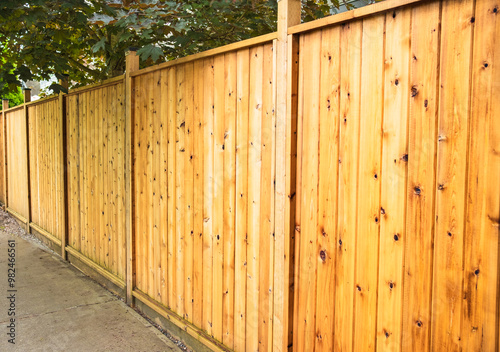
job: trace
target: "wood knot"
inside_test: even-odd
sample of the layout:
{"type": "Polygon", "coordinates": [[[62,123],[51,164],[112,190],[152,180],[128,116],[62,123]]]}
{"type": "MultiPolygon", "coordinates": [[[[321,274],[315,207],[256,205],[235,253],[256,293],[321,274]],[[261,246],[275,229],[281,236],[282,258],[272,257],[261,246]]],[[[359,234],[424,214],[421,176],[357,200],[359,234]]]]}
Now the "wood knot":
{"type": "Polygon", "coordinates": [[[414,192],[416,195],[420,195],[421,194],[421,190],[419,186],[415,186],[417,187],[414,187],[414,192]]]}
{"type": "Polygon", "coordinates": [[[411,97],[413,97],[417,96],[418,92],[418,90],[416,86],[413,86],[411,89],[411,97]]]}
{"type": "Polygon", "coordinates": [[[320,257],[323,262],[325,262],[326,258],[326,254],[325,250],[321,250],[320,253],[320,257]]]}

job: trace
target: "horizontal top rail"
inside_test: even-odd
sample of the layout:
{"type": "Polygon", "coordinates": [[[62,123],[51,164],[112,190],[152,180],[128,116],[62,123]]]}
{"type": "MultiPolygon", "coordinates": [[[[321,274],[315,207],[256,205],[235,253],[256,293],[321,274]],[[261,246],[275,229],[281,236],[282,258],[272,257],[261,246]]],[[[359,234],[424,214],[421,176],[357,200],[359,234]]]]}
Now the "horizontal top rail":
{"type": "Polygon", "coordinates": [[[420,2],[429,2],[434,0],[385,0],[385,1],[366,6],[356,9],[327,17],[317,20],[293,26],[288,29],[288,34],[296,34],[309,31],[328,26],[345,22],[356,19],[358,19],[393,9],[420,2]]]}
{"type": "Polygon", "coordinates": [[[24,109],[24,104],[20,104],[22,105],[18,105],[14,107],[4,110],[2,110],[2,112],[7,113],[13,112],[15,111],[24,109]]]}
{"type": "Polygon", "coordinates": [[[58,99],[58,95],[53,95],[51,96],[50,96],[36,100],[35,100],[24,104],[27,106],[35,105],[38,104],[51,101],[53,100],[57,100],[58,99]]]}
{"type": "Polygon", "coordinates": [[[234,51],[240,49],[257,45],[272,41],[277,38],[277,32],[273,32],[268,34],[245,40],[233,43],[223,46],[198,53],[174,60],[162,63],[158,65],[152,66],[133,72],[130,74],[132,77],[137,76],[180,64],[196,60],[207,57],[213,56],[224,53],[234,51]]]}
{"type": "Polygon", "coordinates": [[[120,75],[115,77],[114,77],[97,83],[74,89],[70,89],[68,92],[68,95],[76,94],[81,92],[104,87],[122,82],[124,79],[125,75],[120,75]]]}

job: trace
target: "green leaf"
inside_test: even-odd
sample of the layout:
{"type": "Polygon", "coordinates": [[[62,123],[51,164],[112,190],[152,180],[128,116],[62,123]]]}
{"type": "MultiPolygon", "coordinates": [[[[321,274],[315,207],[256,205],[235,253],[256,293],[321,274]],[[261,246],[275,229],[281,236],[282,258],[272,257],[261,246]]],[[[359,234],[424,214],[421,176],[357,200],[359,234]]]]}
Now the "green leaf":
{"type": "Polygon", "coordinates": [[[95,53],[101,50],[103,50],[105,49],[105,45],[106,39],[107,38],[103,37],[92,47],[92,51],[95,53]]]}
{"type": "Polygon", "coordinates": [[[152,44],[148,44],[142,48],[137,51],[137,53],[140,57],[142,61],[145,61],[150,58],[155,62],[162,56],[164,55],[163,50],[160,48],[152,44]]]}

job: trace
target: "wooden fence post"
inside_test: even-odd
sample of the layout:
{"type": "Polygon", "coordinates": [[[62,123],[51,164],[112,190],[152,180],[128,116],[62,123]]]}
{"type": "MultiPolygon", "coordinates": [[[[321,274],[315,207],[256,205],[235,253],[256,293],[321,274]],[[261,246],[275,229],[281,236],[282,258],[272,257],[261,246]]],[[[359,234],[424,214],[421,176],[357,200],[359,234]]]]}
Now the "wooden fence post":
{"type": "Polygon", "coordinates": [[[26,216],[26,227],[25,229],[27,233],[30,233],[31,211],[31,193],[30,186],[31,188],[30,181],[30,167],[29,144],[29,121],[28,110],[26,104],[31,101],[31,89],[24,89],[24,100],[23,109],[25,118],[26,134],[26,167],[27,173],[26,182],[28,209],[26,216]]]}
{"type": "Polygon", "coordinates": [[[273,352],[284,352],[288,350],[290,329],[293,319],[293,312],[292,307],[293,293],[290,293],[290,277],[293,273],[292,253],[293,249],[292,232],[294,228],[291,224],[291,213],[294,212],[292,191],[294,188],[292,175],[295,171],[292,167],[292,151],[294,134],[292,130],[294,124],[292,119],[296,116],[292,102],[293,72],[294,61],[292,61],[293,37],[288,35],[288,27],[293,25],[300,24],[301,14],[301,0],[278,0],[278,31],[276,61],[276,163],[275,214],[275,257],[273,336],[273,352]]]}
{"type": "Polygon", "coordinates": [[[134,258],[133,215],[133,201],[132,194],[133,190],[132,183],[133,182],[132,175],[133,132],[133,117],[132,110],[133,106],[132,81],[131,73],[139,69],[139,57],[136,53],[136,50],[131,48],[126,54],[125,89],[125,111],[126,115],[125,134],[125,198],[125,218],[126,262],[126,303],[132,306],[133,302],[132,292],[135,280],[134,275],[134,258]]]}
{"type": "MultiPolygon", "coordinates": [[[[61,129],[61,135],[63,137],[59,139],[59,157],[62,161],[63,173],[63,185],[62,189],[63,211],[63,219],[61,239],[61,257],[65,260],[67,259],[66,248],[69,230],[68,217],[68,200],[69,196],[68,187],[68,181],[67,146],[66,113],[64,93],[60,91],[59,96],[59,118],[61,129]]],[[[63,75],[63,78],[59,80],[59,84],[67,91],[69,86],[69,75],[63,75]]]]}
{"type": "Polygon", "coordinates": [[[5,112],[9,107],[9,99],[2,99],[2,105],[3,115],[2,113],[3,124],[4,132],[3,130],[4,136],[3,140],[4,144],[3,148],[4,156],[4,181],[3,179],[5,194],[5,209],[9,208],[8,207],[8,177],[7,170],[8,166],[7,161],[7,121],[5,112]]]}
{"type": "Polygon", "coordinates": [[[32,102],[31,101],[31,89],[29,88],[24,88],[24,103],[32,102]]]}

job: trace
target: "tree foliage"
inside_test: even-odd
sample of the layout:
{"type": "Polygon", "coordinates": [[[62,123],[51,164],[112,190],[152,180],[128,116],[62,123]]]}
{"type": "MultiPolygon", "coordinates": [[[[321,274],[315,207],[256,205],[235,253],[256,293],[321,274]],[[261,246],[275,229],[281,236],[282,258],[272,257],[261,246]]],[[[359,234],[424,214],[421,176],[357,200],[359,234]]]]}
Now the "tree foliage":
{"type": "MultiPolygon", "coordinates": [[[[125,64],[124,55],[129,47],[138,47],[142,66],[150,65],[160,61],[169,60],[271,32],[276,30],[277,0],[63,0],[2,0],[0,7],[0,94],[15,90],[22,80],[47,80],[52,75],[69,74],[74,86],[102,80],[123,73],[125,64]]],[[[327,15],[344,0],[303,0],[303,20],[307,21],[327,15]]],[[[51,85],[52,91],[57,92],[63,87],[51,85]]]]}

